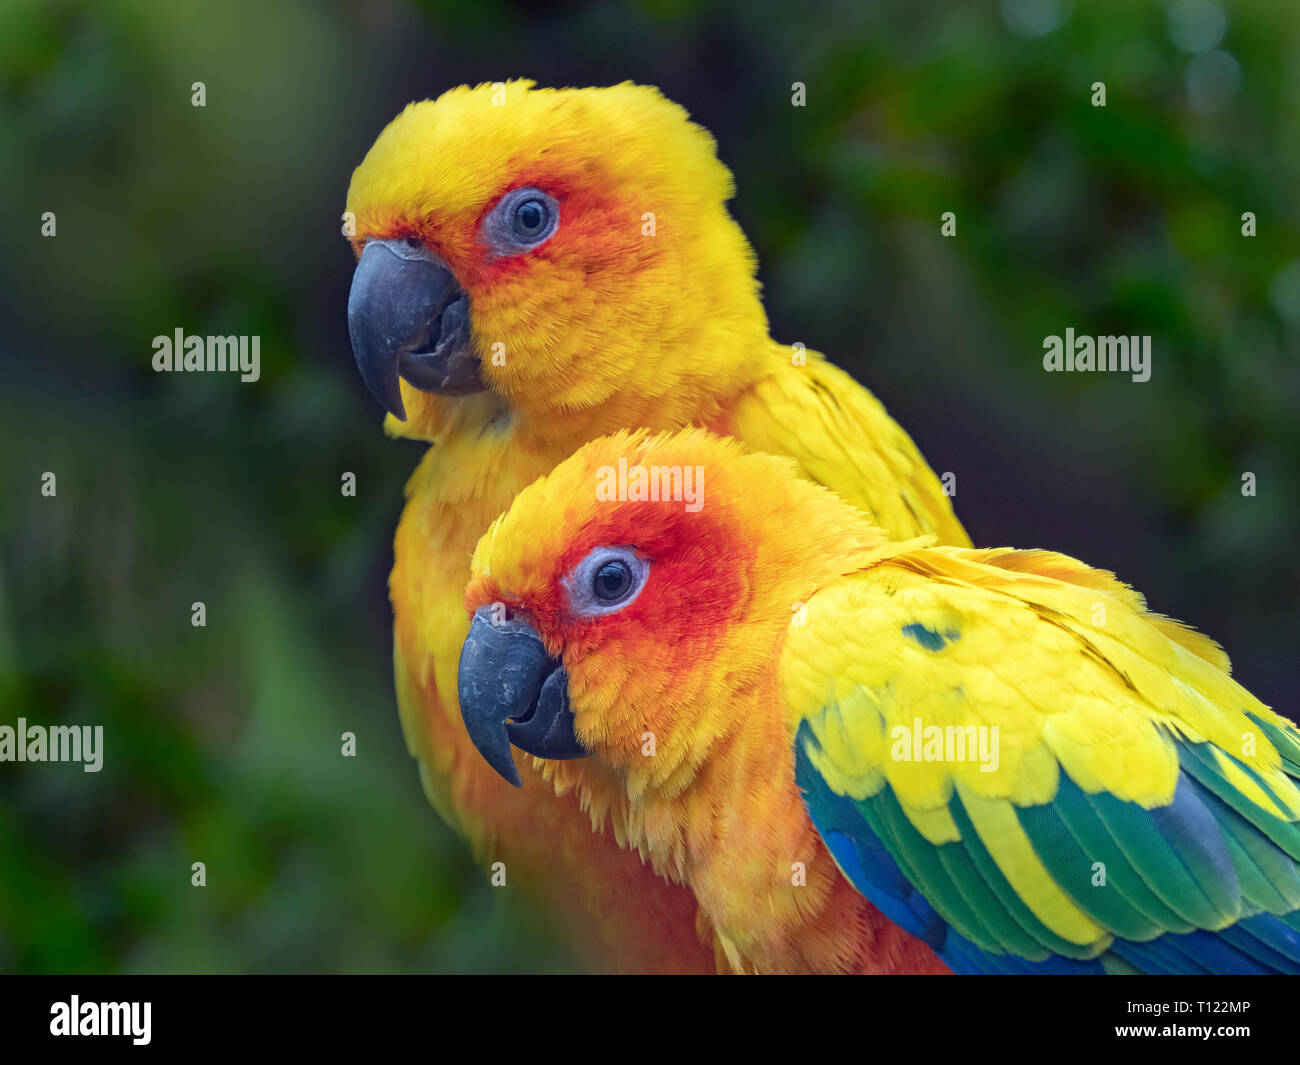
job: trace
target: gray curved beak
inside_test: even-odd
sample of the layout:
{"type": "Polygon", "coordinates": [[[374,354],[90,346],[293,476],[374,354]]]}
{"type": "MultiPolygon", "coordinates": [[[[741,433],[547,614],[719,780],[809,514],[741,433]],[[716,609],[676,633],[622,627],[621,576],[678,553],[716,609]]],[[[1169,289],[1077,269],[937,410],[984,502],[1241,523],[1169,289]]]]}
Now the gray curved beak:
{"type": "Polygon", "coordinates": [[[511,744],[540,758],[571,759],[588,756],[575,734],[564,669],[558,660],[549,658],[537,632],[523,620],[494,621],[493,607],[484,607],[476,611],[460,657],[458,683],[461,712],[469,737],[486,761],[506,780],[518,787],[523,785],[513,760],[511,744]]]}
{"type": "Polygon", "coordinates": [[[348,303],[349,332],[356,364],[366,385],[383,406],[401,420],[406,419],[398,377],[422,390],[450,395],[462,395],[484,390],[470,330],[469,300],[449,268],[423,248],[388,240],[367,242],[355,270],[348,303]]]}

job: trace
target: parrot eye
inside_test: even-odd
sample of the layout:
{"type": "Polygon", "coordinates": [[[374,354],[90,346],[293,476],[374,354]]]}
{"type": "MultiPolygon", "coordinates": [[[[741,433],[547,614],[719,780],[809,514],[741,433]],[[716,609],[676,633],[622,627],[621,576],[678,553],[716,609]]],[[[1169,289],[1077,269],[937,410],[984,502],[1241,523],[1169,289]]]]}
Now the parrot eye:
{"type": "Polygon", "coordinates": [[[637,597],[644,586],[650,564],[648,560],[640,557],[630,547],[599,548],[584,558],[563,582],[568,594],[570,611],[577,616],[598,616],[622,609],[637,597]]]}
{"type": "Polygon", "coordinates": [[[517,255],[535,248],[550,238],[558,227],[559,207],[552,197],[537,188],[525,187],[513,190],[505,195],[485,218],[482,225],[482,238],[497,256],[517,255]]]}
{"type": "Polygon", "coordinates": [[[542,200],[530,199],[520,203],[515,207],[513,217],[513,226],[515,234],[523,241],[535,241],[545,230],[549,223],[549,214],[547,205],[542,200]]]}
{"type": "Polygon", "coordinates": [[[633,576],[627,564],[618,558],[604,563],[593,576],[592,590],[596,598],[608,603],[620,602],[632,588],[633,576]]]}

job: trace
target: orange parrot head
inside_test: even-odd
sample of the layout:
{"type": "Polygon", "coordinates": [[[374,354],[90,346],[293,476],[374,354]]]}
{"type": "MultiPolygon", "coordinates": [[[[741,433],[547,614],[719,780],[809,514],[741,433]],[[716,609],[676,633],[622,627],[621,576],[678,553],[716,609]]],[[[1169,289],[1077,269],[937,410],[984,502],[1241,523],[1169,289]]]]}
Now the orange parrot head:
{"type": "Polygon", "coordinates": [[[746,452],[738,442],[690,428],[674,434],[621,433],[596,439],[525,490],[479,541],[465,601],[474,618],[460,660],[459,697],[467,729],[479,752],[507,779],[519,784],[510,746],[543,758],[595,757],[649,786],[683,782],[695,772],[716,741],[744,724],[734,713],[740,692],[775,682],[774,649],[801,601],[826,576],[857,566],[882,542],[877,531],[837,496],[799,476],[789,460],[746,452]],[[648,737],[652,738],[655,758],[643,757],[648,737]]]}

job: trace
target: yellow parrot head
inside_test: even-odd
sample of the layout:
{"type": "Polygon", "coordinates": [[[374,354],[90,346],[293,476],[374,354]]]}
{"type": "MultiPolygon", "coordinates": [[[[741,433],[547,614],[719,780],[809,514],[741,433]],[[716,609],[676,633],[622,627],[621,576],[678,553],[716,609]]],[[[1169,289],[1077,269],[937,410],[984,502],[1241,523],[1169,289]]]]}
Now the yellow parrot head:
{"type": "MultiPolygon", "coordinates": [[[[715,156],[713,138],[654,88],[627,83],[605,88],[544,90],[526,80],[451,89],[435,100],[411,104],[383,131],[351,178],[346,215],[358,260],[347,311],[354,355],[368,387],[395,418],[388,428],[404,435],[423,436],[447,414],[447,397],[489,391],[539,426],[558,416],[601,411],[620,393],[644,395],[649,409],[672,409],[671,395],[723,387],[742,370],[727,363],[740,330],[766,337],[752,251],[724,206],[732,191],[731,175],[715,156]]],[[[627,424],[628,410],[608,411],[611,429],[627,424]]]]}
{"type": "Polygon", "coordinates": [[[879,533],[838,497],[799,476],[790,460],[745,452],[741,444],[695,428],[672,434],[620,433],[592,441],[524,491],[479,541],[465,599],[473,618],[460,660],[459,699],[468,734],[488,762],[509,781],[519,784],[510,746],[544,758],[579,758],[590,754],[651,786],[694,773],[714,741],[741,725],[732,711],[740,691],[774,683],[774,649],[805,598],[826,577],[859,566],[882,542],[879,533]]]}

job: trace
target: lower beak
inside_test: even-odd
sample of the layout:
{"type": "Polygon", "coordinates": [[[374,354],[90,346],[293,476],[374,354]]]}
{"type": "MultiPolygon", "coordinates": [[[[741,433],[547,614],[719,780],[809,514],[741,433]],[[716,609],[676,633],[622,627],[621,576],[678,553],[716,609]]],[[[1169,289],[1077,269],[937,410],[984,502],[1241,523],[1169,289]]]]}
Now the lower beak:
{"type": "Polygon", "coordinates": [[[470,331],[469,298],[446,265],[422,247],[391,240],[368,241],[355,269],[348,305],[349,331],[356,363],[366,385],[383,406],[401,420],[406,419],[398,376],[420,390],[458,396],[484,390],[470,331]]]}
{"type": "Polygon", "coordinates": [[[516,786],[523,786],[510,750],[511,744],[539,758],[574,759],[588,755],[577,739],[567,691],[567,677],[559,660],[549,657],[536,630],[520,619],[494,620],[494,607],[486,606],[475,613],[460,656],[458,685],[461,711],[469,737],[486,761],[505,779],[516,786]]]}

